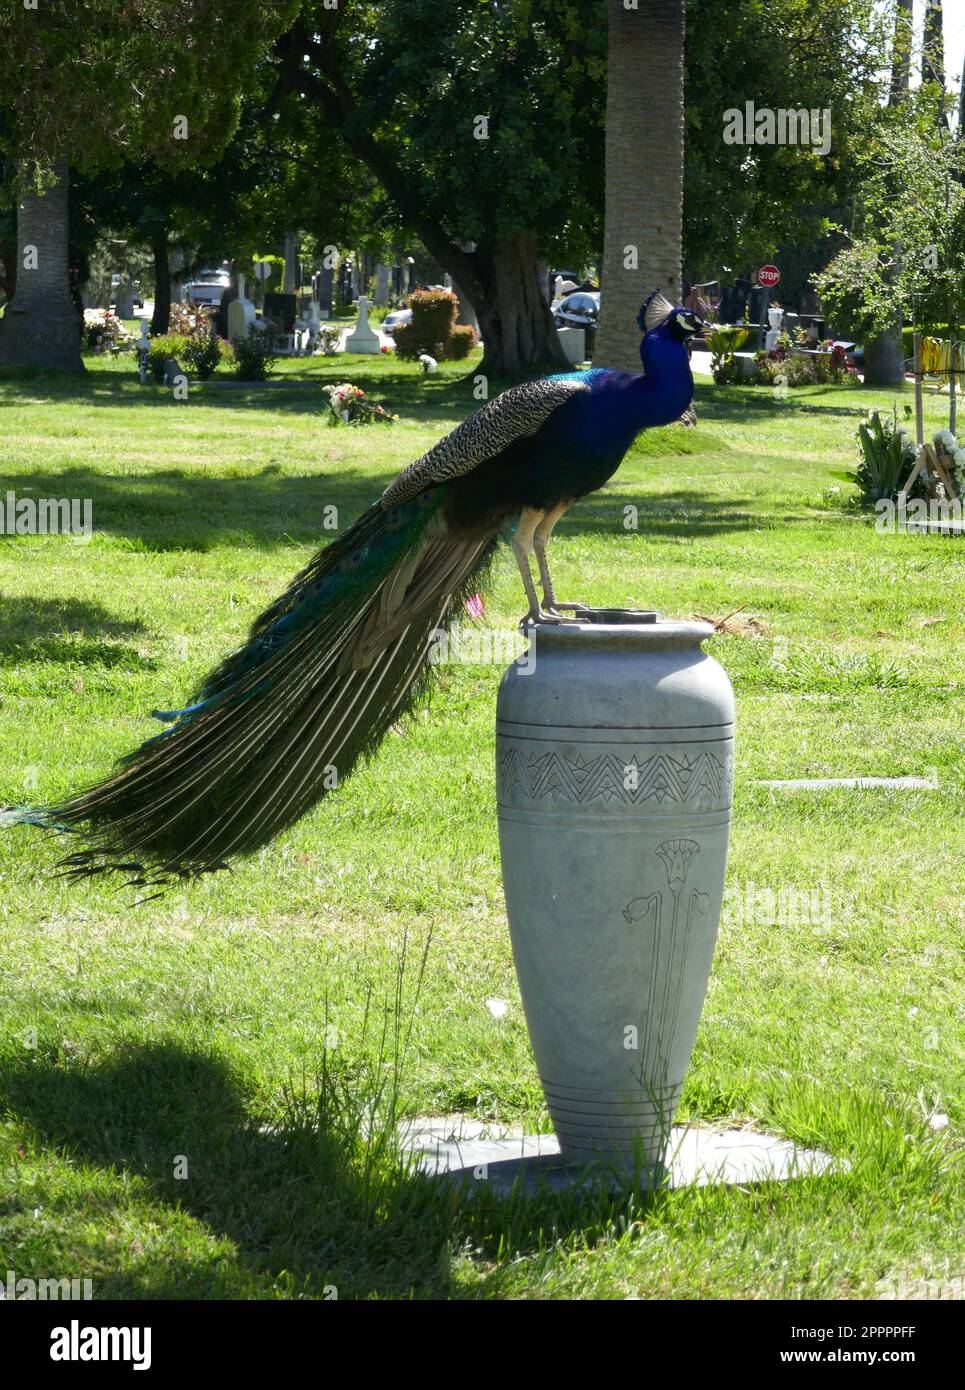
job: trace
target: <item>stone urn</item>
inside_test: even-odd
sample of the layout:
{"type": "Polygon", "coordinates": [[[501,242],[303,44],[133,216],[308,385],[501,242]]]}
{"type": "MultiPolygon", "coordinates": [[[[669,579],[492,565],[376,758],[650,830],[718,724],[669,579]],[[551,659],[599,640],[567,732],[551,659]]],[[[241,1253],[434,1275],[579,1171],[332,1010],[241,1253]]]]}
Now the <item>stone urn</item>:
{"type": "Polygon", "coordinates": [[[502,866],[513,952],[535,1059],[562,1154],[569,1161],[609,1160],[622,1167],[661,1168],[707,988],[723,896],[733,780],[733,693],[725,672],[700,646],[714,631],[705,623],[661,621],[655,613],[598,609],[580,611],[578,620],[528,626],[529,650],[502,677],[497,709],[497,797],[502,866]]]}

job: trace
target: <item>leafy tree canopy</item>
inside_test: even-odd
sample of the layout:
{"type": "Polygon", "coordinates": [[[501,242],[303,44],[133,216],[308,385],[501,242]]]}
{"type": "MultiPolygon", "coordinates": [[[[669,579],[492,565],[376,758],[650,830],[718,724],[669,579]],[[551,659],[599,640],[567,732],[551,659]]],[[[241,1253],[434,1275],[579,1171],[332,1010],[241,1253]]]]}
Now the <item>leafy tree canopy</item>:
{"type": "Polygon", "coordinates": [[[294,17],[298,0],[229,0],[56,0],[37,0],[35,9],[11,1],[0,10],[0,51],[4,76],[0,96],[0,140],[22,170],[44,175],[54,158],[66,158],[75,167],[90,171],[149,156],[170,168],[212,163],[238,124],[240,87],[263,51],[294,17]]]}

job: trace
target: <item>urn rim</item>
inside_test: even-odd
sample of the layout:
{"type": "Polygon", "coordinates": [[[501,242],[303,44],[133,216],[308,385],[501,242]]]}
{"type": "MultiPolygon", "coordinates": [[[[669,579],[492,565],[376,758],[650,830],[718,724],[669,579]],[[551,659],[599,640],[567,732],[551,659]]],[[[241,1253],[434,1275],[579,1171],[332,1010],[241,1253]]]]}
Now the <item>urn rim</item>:
{"type": "Polygon", "coordinates": [[[700,647],[703,642],[715,634],[715,627],[707,621],[666,619],[653,611],[609,608],[585,609],[561,622],[526,621],[520,626],[524,635],[538,640],[540,645],[559,645],[577,643],[610,646],[657,647],[700,647]]]}

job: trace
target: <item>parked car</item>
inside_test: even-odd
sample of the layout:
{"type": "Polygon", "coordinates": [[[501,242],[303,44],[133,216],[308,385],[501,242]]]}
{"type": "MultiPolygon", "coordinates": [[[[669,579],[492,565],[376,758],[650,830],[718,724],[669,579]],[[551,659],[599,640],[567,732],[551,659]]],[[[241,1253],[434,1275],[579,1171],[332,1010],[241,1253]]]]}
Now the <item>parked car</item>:
{"type": "Polygon", "coordinates": [[[382,322],[382,331],[389,335],[393,334],[397,327],[410,325],[412,317],[412,311],[409,307],[391,311],[382,322]]]}
{"type": "Polygon", "coordinates": [[[230,276],[227,271],[218,269],[204,269],[184,288],[187,301],[194,306],[209,305],[216,307],[220,306],[222,295],[230,284],[230,276]]]}
{"type": "Polygon", "coordinates": [[[600,292],[584,291],[569,293],[550,307],[557,327],[595,327],[598,321],[600,306],[600,292]]]}

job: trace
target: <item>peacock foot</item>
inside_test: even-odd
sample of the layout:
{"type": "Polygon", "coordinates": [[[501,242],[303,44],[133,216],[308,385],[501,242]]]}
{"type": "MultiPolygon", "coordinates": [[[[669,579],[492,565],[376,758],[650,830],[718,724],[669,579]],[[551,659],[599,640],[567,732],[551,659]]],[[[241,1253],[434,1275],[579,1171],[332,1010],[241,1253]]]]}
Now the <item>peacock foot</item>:
{"type": "Polygon", "coordinates": [[[579,602],[573,603],[559,602],[554,599],[546,604],[546,610],[549,614],[560,616],[568,612],[578,613],[582,611],[589,611],[588,605],[579,602]]]}
{"type": "Polygon", "coordinates": [[[578,603],[560,603],[554,602],[543,607],[529,610],[520,621],[519,627],[534,624],[549,624],[567,622],[569,613],[577,613],[581,611],[588,611],[587,605],[578,603]]]}

